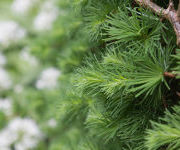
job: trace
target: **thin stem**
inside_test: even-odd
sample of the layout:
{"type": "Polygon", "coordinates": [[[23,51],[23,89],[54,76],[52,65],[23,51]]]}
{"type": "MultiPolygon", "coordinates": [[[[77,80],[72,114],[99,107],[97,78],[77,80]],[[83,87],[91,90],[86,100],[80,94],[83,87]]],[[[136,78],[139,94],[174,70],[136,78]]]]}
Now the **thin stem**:
{"type": "Polygon", "coordinates": [[[151,1],[149,0],[135,0],[136,2],[137,3],[142,6],[146,8],[150,9],[158,15],[164,15],[165,13],[165,9],[162,8],[157,5],[151,1]]]}
{"type": "Polygon", "coordinates": [[[167,10],[172,11],[170,10],[174,10],[174,5],[173,0],[169,0],[169,5],[167,9],[167,10]]]}
{"type": "Polygon", "coordinates": [[[175,76],[177,75],[169,72],[164,72],[164,76],[166,77],[173,78],[177,77],[175,76]]]}
{"type": "Polygon", "coordinates": [[[179,0],[178,8],[177,12],[179,18],[180,16],[180,0],[179,0]]]}
{"type": "Polygon", "coordinates": [[[180,98],[180,92],[176,92],[176,93],[180,98]]]}

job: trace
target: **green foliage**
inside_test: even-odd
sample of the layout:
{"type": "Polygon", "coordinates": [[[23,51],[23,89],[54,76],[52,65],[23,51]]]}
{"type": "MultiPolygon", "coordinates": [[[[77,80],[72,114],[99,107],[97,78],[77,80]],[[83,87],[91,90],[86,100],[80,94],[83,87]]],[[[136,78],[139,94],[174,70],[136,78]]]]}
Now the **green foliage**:
{"type": "Polygon", "coordinates": [[[145,44],[145,48],[146,47],[153,41],[158,41],[160,38],[160,34],[162,30],[163,26],[163,25],[159,20],[158,18],[154,16],[146,10],[140,9],[137,12],[135,7],[134,9],[130,8],[125,7],[127,8],[119,8],[117,13],[111,13],[107,20],[107,24],[105,28],[107,36],[108,36],[105,40],[105,41],[110,42],[114,44],[121,44],[119,43],[128,44],[137,44],[141,43],[145,44]]]}
{"type": "Polygon", "coordinates": [[[180,148],[180,142],[179,140],[180,130],[179,126],[180,122],[180,110],[179,106],[175,106],[174,108],[173,106],[173,113],[172,113],[167,110],[164,117],[160,119],[159,123],[153,122],[152,123],[152,129],[147,131],[146,142],[146,146],[148,149],[149,150],[155,150],[161,148],[166,147],[167,150],[176,150],[180,148]]]}
{"type": "Polygon", "coordinates": [[[167,101],[170,106],[173,105],[171,100],[170,93],[174,87],[172,80],[167,79],[163,73],[171,71],[171,67],[175,64],[176,60],[171,57],[174,48],[173,41],[168,41],[164,31],[168,29],[159,19],[150,12],[140,8],[131,8],[125,3],[122,4],[126,7],[120,7],[117,9],[113,9],[107,14],[102,28],[103,30],[96,29],[96,31],[101,31],[105,42],[103,53],[97,51],[96,54],[87,59],[84,66],[78,69],[75,80],[77,91],[80,95],[84,95],[92,98],[94,105],[90,105],[90,110],[86,121],[86,125],[92,135],[99,137],[108,142],[119,138],[119,144],[123,141],[123,147],[126,149],[146,149],[143,144],[144,142],[146,129],[151,129],[150,120],[156,121],[159,116],[162,116],[165,106],[164,97],[167,97],[167,101]]]}
{"type": "MultiPolygon", "coordinates": [[[[23,85],[23,90],[17,93],[13,87],[0,93],[0,97],[11,97],[13,100],[13,115],[16,116],[33,118],[37,122],[44,134],[43,138],[36,148],[36,150],[148,150],[156,150],[160,149],[175,150],[180,149],[179,133],[180,115],[180,107],[177,105],[179,100],[180,56],[180,51],[175,44],[175,36],[169,23],[161,19],[149,10],[144,9],[135,4],[133,0],[57,0],[56,3],[60,13],[53,25],[52,30],[41,32],[36,32],[29,24],[37,13],[41,3],[30,11],[29,17],[17,19],[23,26],[27,28],[27,37],[19,43],[15,43],[6,48],[1,47],[8,60],[7,64],[4,66],[9,72],[15,85],[23,85]],[[39,75],[43,68],[54,67],[61,71],[61,75],[57,82],[58,86],[53,89],[38,89],[36,83],[40,76],[39,75]],[[20,50],[27,46],[30,50],[30,54],[34,56],[38,59],[38,63],[34,65],[27,63],[20,55],[20,50]],[[56,127],[52,128],[47,125],[48,120],[54,117],[57,121],[56,127]],[[164,72],[175,74],[176,78],[166,76],[164,72]]],[[[4,128],[8,123],[9,119],[3,113],[0,116],[0,128],[4,128]]],[[[166,7],[168,3],[157,1],[161,6],[166,7]]]]}
{"type": "Polygon", "coordinates": [[[115,0],[97,0],[99,1],[94,0],[90,0],[87,4],[85,8],[82,13],[84,19],[85,25],[85,30],[89,33],[91,40],[95,41],[96,40],[102,38],[103,28],[106,22],[107,18],[107,16],[111,13],[109,12],[116,11],[117,9],[117,7],[122,3],[115,0]]]}
{"type": "Polygon", "coordinates": [[[180,78],[180,50],[178,48],[177,50],[177,54],[175,55],[173,55],[177,62],[176,63],[176,67],[174,68],[176,75],[177,73],[177,78],[180,78]]]}
{"type": "MultiPolygon", "coordinates": [[[[139,97],[143,95],[144,99],[150,96],[154,104],[158,104],[158,101],[162,98],[163,89],[165,88],[169,89],[168,84],[164,78],[163,73],[168,70],[168,66],[170,65],[169,57],[169,53],[172,52],[170,48],[167,49],[159,47],[151,47],[149,54],[137,54],[131,51],[127,52],[121,51],[123,50],[118,51],[111,49],[109,50],[108,54],[103,57],[101,62],[91,61],[94,63],[88,63],[88,68],[83,68],[79,70],[80,74],[77,78],[77,87],[84,93],[91,94],[95,95],[99,93],[104,93],[107,97],[111,97],[117,94],[125,95],[130,94],[135,95],[135,97],[139,97]],[[159,91],[157,96],[157,90],[159,91]]],[[[148,100],[150,104],[150,100],[148,99],[148,100]]]]}

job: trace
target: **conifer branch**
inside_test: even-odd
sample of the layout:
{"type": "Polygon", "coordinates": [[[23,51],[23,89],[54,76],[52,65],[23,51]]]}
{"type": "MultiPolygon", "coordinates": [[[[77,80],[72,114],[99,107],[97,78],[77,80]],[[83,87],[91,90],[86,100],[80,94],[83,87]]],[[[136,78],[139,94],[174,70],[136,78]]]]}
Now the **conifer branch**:
{"type": "Polygon", "coordinates": [[[179,18],[180,10],[180,3],[177,11],[174,9],[174,5],[172,0],[169,1],[169,5],[167,9],[165,9],[161,7],[160,7],[156,4],[150,0],[135,0],[137,4],[138,3],[141,6],[147,8],[151,10],[156,14],[164,18],[165,18],[171,22],[169,23],[171,23],[176,34],[177,40],[177,45],[180,46],[180,16],[179,18]]]}

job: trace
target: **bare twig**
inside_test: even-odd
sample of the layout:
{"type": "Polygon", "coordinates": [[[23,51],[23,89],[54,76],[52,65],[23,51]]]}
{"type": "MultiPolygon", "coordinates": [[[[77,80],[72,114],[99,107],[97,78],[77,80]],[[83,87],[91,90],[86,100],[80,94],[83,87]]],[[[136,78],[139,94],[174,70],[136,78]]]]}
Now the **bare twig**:
{"type": "Polygon", "coordinates": [[[169,0],[169,5],[167,9],[170,10],[168,11],[174,10],[174,5],[173,0],[169,0]]]}
{"type": "Polygon", "coordinates": [[[151,10],[158,15],[163,17],[164,18],[165,18],[171,22],[169,23],[171,23],[176,34],[177,40],[177,45],[180,46],[180,18],[178,14],[178,11],[180,14],[180,5],[179,3],[179,7],[177,11],[174,9],[174,5],[172,0],[169,1],[169,5],[167,9],[162,8],[158,6],[158,5],[154,3],[150,0],[135,0],[137,4],[138,3],[141,6],[147,8],[151,10]]]}
{"type": "Polygon", "coordinates": [[[149,0],[135,0],[138,4],[146,8],[150,9],[154,12],[159,15],[163,15],[165,13],[165,9],[162,8],[157,5],[151,1],[149,0]]]}
{"type": "Polygon", "coordinates": [[[180,98],[180,92],[176,92],[176,93],[180,98]]]}
{"type": "Polygon", "coordinates": [[[180,16],[180,0],[179,0],[178,8],[177,12],[179,18],[180,16]]]}
{"type": "Polygon", "coordinates": [[[177,75],[169,72],[164,72],[164,76],[166,77],[173,78],[177,77],[175,76],[177,75]]]}

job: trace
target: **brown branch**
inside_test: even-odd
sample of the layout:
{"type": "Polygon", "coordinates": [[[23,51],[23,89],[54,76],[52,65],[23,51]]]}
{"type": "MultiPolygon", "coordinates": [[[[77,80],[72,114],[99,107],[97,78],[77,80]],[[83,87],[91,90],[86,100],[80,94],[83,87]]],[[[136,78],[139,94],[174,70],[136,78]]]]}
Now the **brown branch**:
{"type": "Polygon", "coordinates": [[[177,12],[179,18],[180,16],[180,0],[179,0],[178,8],[177,12]]]}
{"type": "Polygon", "coordinates": [[[163,15],[165,13],[165,9],[162,8],[157,5],[151,1],[149,0],[135,0],[137,4],[138,3],[141,7],[142,6],[146,8],[150,9],[154,12],[159,15],[163,15]]]}
{"type": "MultiPolygon", "coordinates": [[[[141,6],[149,9],[155,13],[156,14],[163,17],[164,18],[165,18],[171,22],[169,23],[171,23],[176,34],[177,40],[177,45],[180,46],[180,17],[178,16],[178,12],[180,12],[180,11],[176,11],[174,8],[174,5],[172,0],[169,1],[169,5],[167,9],[162,8],[157,5],[150,0],[135,0],[137,4],[138,3],[141,6]]],[[[179,3],[179,7],[180,9],[180,5],[179,3]]]]}
{"type": "Polygon", "coordinates": [[[176,92],[176,93],[180,98],[180,92],[176,92]]]}
{"type": "Polygon", "coordinates": [[[175,78],[176,76],[177,75],[169,72],[164,72],[163,76],[164,74],[164,77],[175,78]]]}
{"type": "Polygon", "coordinates": [[[169,0],[169,5],[167,9],[170,11],[170,10],[174,10],[174,5],[173,0],[169,0]]]}

